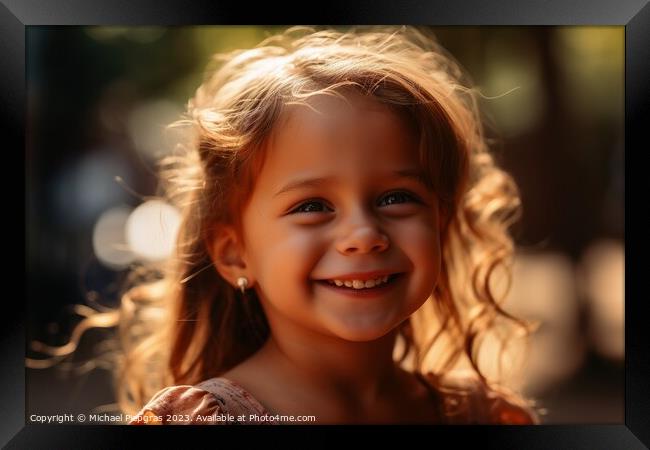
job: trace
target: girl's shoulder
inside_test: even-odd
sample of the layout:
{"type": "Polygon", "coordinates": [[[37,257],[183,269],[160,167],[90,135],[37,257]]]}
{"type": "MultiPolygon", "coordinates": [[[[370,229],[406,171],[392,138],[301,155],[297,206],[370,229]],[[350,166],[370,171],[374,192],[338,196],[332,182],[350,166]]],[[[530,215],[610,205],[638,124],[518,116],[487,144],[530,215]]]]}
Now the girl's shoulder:
{"type": "Polygon", "coordinates": [[[235,382],[225,378],[218,377],[203,381],[195,385],[181,385],[166,387],[155,394],[128,423],[133,425],[202,424],[211,425],[249,423],[272,424],[274,423],[265,409],[254,397],[235,382]]]}
{"type": "Polygon", "coordinates": [[[505,389],[486,386],[474,372],[466,370],[438,375],[430,372],[422,375],[424,379],[435,391],[441,406],[441,413],[445,422],[452,424],[516,424],[523,425],[540,423],[538,415],[524,399],[505,389]]]}

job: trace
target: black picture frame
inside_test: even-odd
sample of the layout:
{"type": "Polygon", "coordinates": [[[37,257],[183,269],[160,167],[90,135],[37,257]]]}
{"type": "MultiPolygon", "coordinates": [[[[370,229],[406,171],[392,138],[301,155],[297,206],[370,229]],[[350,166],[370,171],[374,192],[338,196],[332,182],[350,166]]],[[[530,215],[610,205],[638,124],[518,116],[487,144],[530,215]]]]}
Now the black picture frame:
{"type": "MultiPolygon", "coordinates": [[[[414,0],[397,2],[383,1],[328,1],[326,5],[280,6],[275,3],[225,3],[213,1],[180,2],[81,0],[1,0],[0,5],[0,55],[2,79],[0,86],[0,105],[4,154],[16,158],[16,164],[7,163],[3,184],[7,202],[15,190],[12,174],[25,160],[26,128],[25,43],[26,27],[32,25],[155,25],[224,24],[364,24],[483,25],[625,25],[625,153],[633,158],[625,160],[626,191],[641,201],[643,190],[629,190],[627,182],[643,177],[641,159],[648,147],[648,133],[644,131],[650,117],[650,7],[647,0],[581,0],[568,3],[563,0],[482,2],[475,0],[426,2],[414,0]]],[[[474,443],[479,446],[503,448],[621,448],[630,449],[650,447],[650,358],[646,348],[649,341],[643,308],[641,265],[635,261],[643,257],[645,245],[637,240],[640,234],[634,231],[640,222],[631,220],[626,196],[626,239],[632,239],[633,245],[626,248],[626,303],[625,422],[619,425],[549,425],[518,427],[501,427],[478,426],[418,428],[428,434],[433,446],[440,439],[456,444],[474,443]]],[[[144,437],[148,440],[160,432],[120,426],[70,426],[25,424],[25,309],[20,302],[12,301],[19,294],[10,294],[5,301],[5,327],[1,329],[2,381],[2,419],[0,423],[0,443],[8,448],[115,448],[144,437]]],[[[405,438],[401,427],[382,427],[371,429],[372,436],[405,438]]],[[[177,427],[174,431],[186,435],[190,442],[199,442],[197,432],[210,432],[192,427],[177,427]]],[[[334,443],[347,428],[328,427],[322,442],[330,438],[334,443]]],[[[290,431],[301,437],[314,439],[314,427],[296,427],[290,431]]],[[[12,220],[16,229],[9,230],[4,239],[15,241],[14,236],[25,236],[18,220],[12,220]]],[[[10,211],[24,211],[24,203],[15,195],[16,207],[10,206],[10,211]]],[[[18,268],[12,257],[8,262],[18,268]]],[[[229,434],[232,430],[219,432],[229,434]]]]}

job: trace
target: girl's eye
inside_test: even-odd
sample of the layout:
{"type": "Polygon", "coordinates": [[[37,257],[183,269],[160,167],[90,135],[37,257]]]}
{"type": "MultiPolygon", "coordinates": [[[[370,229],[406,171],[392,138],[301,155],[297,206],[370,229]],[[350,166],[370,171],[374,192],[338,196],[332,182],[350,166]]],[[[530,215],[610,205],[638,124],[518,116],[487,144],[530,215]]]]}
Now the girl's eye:
{"type": "Polygon", "coordinates": [[[303,203],[292,211],[291,213],[300,213],[321,212],[326,212],[329,208],[321,201],[312,200],[307,202],[303,203]]]}
{"type": "Polygon", "coordinates": [[[411,195],[407,193],[403,192],[395,192],[385,195],[379,203],[379,206],[385,206],[393,204],[397,204],[404,203],[410,201],[415,201],[415,198],[411,195]]]}

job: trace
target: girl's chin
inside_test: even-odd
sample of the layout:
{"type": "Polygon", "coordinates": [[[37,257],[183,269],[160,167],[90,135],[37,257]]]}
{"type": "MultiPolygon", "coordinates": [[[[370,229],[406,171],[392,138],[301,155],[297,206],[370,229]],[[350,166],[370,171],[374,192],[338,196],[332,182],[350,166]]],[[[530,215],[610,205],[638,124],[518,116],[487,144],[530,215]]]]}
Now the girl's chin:
{"type": "Polygon", "coordinates": [[[342,339],[353,342],[368,342],[377,340],[385,336],[398,326],[400,322],[396,320],[395,324],[377,323],[372,323],[364,322],[363,318],[358,319],[357,321],[345,320],[342,324],[340,320],[336,325],[329,327],[331,333],[342,339]]]}
{"type": "Polygon", "coordinates": [[[366,332],[347,332],[345,333],[337,333],[338,337],[346,341],[357,343],[367,342],[371,342],[376,341],[385,336],[388,333],[366,332]]]}

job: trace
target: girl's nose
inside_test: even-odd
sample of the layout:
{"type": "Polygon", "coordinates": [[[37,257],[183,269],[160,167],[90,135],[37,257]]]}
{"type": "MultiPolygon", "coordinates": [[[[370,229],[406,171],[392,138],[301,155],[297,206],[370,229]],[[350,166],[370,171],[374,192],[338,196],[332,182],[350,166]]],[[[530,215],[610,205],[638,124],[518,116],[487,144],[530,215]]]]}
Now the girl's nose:
{"type": "Polygon", "coordinates": [[[374,252],[384,252],[389,246],[389,240],[387,236],[379,231],[376,226],[365,224],[362,226],[357,226],[349,233],[338,241],[336,245],[338,251],[343,254],[362,254],[374,252]]]}

